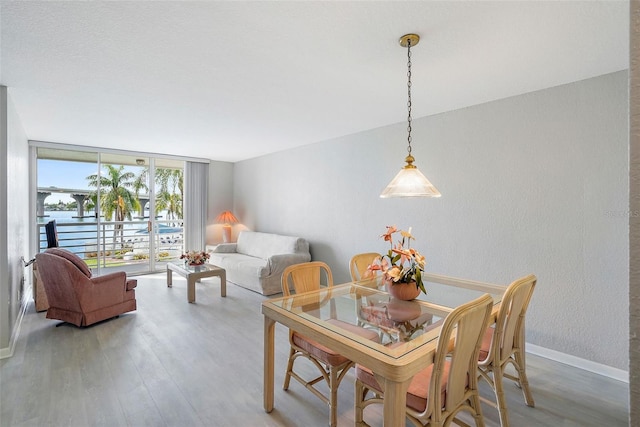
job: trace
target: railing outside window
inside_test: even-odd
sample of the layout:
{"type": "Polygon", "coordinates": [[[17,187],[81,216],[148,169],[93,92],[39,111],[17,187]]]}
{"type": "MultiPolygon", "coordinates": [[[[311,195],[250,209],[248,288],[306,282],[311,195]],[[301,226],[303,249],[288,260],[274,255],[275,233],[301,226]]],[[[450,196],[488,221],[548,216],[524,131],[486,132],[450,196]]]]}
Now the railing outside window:
{"type": "MultiPolygon", "coordinates": [[[[69,250],[84,259],[91,268],[99,267],[104,268],[128,266],[149,263],[151,249],[150,236],[153,240],[155,249],[154,260],[161,263],[179,258],[183,251],[184,233],[183,220],[155,220],[156,228],[155,234],[149,232],[150,224],[146,221],[112,221],[67,223],[57,222],[57,230],[59,247],[69,250]]],[[[38,224],[39,242],[40,253],[47,248],[47,242],[44,224],[38,224]]]]}

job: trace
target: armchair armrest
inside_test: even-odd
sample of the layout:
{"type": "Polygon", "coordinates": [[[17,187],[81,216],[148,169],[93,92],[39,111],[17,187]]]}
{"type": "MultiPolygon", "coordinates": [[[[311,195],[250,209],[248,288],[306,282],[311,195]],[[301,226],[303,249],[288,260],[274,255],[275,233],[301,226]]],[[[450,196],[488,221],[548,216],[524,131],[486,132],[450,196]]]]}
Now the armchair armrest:
{"type": "Polygon", "coordinates": [[[80,304],[85,311],[92,311],[96,309],[113,305],[123,302],[126,291],[126,283],[127,281],[125,272],[115,272],[106,275],[94,277],[85,281],[78,283],[76,290],[80,304]]]}
{"type": "Polygon", "coordinates": [[[281,274],[285,268],[291,265],[310,261],[310,254],[295,254],[281,254],[273,255],[267,259],[267,265],[269,266],[271,275],[276,274],[281,274]]]}
{"type": "Polygon", "coordinates": [[[237,244],[235,243],[221,243],[223,244],[219,244],[210,252],[215,253],[235,253],[237,248],[237,244]]]}
{"type": "Polygon", "coordinates": [[[126,283],[126,273],[122,271],[118,271],[120,272],[115,272],[107,274],[100,276],[95,276],[90,279],[96,285],[109,284],[112,282],[120,284],[126,283]]]}

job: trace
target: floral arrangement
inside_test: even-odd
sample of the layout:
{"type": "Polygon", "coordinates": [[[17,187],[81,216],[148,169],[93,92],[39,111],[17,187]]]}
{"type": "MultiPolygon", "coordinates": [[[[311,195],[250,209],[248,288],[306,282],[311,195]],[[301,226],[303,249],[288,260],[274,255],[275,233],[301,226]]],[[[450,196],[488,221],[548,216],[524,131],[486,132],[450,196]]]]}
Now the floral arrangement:
{"type": "Polygon", "coordinates": [[[422,275],[426,262],[425,257],[411,247],[411,240],[416,240],[411,234],[411,227],[407,231],[399,230],[394,226],[387,226],[387,231],[380,236],[386,241],[390,242],[391,247],[386,255],[383,255],[367,268],[372,271],[381,271],[385,279],[390,280],[393,284],[415,282],[417,287],[424,293],[426,293],[422,279],[422,275]],[[393,240],[393,235],[399,231],[401,238],[394,247],[393,240]]]}
{"type": "Polygon", "coordinates": [[[210,257],[209,253],[202,251],[193,251],[193,250],[182,254],[179,259],[184,259],[188,264],[197,265],[201,265],[205,263],[210,257]]]}

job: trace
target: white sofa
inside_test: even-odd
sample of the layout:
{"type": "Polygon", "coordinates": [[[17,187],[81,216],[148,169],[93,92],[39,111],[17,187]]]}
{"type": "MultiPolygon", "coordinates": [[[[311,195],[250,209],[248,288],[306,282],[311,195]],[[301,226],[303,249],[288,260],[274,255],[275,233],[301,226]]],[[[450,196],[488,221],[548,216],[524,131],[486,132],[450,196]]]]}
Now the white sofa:
{"type": "Polygon", "coordinates": [[[210,256],[209,263],[224,268],[226,272],[226,279],[237,285],[265,295],[281,293],[281,279],[282,273],[287,266],[310,261],[309,243],[304,238],[250,231],[243,231],[238,234],[237,243],[222,243],[209,252],[210,256]]]}

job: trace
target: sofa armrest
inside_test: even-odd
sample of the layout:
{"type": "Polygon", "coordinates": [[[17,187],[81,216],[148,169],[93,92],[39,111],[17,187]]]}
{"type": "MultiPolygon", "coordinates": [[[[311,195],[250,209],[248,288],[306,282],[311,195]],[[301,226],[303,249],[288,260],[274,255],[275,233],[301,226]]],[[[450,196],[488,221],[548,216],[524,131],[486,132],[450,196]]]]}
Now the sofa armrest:
{"type": "Polygon", "coordinates": [[[278,254],[272,256],[267,259],[267,265],[269,266],[271,275],[275,274],[279,274],[283,272],[286,267],[296,264],[310,261],[310,255],[302,253],[301,254],[295,253],[297,254],[278,254]]]}
{"type": "Polygon", "coordinates": [[[235,243],[221,243],[223,244],[219,244],[210,252],[215,253],[235,253],[237,248],[237,244],[235,243]]]}

